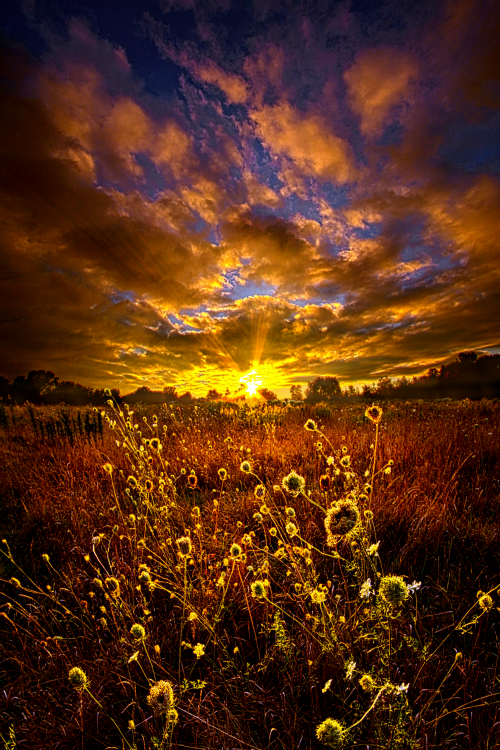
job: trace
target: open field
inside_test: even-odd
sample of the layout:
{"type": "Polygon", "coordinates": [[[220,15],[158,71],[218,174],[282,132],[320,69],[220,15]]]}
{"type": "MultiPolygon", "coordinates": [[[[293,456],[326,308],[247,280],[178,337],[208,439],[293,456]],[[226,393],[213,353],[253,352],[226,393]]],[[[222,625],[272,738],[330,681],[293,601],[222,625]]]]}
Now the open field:
{"type": "Polygon", "coordinates": [[[106,413],[50,407],[7,409],[0,434],[1,561],[0,730],[5,748],[73,750],[77,748],[227,748],[288,750],[327,747],[375,749],[432,748],[491,750],[500,746],[499,590],[500,584],[500,404],[484,402],[384,403],[381,423],[364,415],[366,406],[230,406],[136,408],[134,414],[107,406],[106,413]]]}

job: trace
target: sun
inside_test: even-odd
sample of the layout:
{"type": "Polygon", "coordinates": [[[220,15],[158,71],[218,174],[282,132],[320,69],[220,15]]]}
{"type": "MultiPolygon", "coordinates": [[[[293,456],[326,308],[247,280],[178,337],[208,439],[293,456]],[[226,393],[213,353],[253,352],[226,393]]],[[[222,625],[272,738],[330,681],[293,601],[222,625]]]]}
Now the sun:
{"type": "Polygon", "coordinates": [[[245,383],[249,397],[253,397],[257,395],[257,389],[261,386],[263,382],[257,371],[258,370],[253,370],[248,373],[240,378],[240,382],[245,383]]]}

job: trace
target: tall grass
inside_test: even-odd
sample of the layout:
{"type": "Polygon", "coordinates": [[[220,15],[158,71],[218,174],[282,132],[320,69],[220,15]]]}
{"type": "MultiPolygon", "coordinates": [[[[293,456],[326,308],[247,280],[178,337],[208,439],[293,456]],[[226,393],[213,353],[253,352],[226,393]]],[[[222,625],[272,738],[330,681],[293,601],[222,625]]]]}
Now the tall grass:
{"type": "MultiPolygon", "coordinates": [[[[112,401],[101,416],[105,423],[103,437],[90,442],[82,434],[45,440],[36,428],[42,414],[17,407],[9,424],[0,427],[2,523],[1,689],[6,699],[0,713],[3,747],[58,748],[313,748],[317,747],[390,748],[495,748],[500,741],[498,668],[500,481],[499,409],[495,403],[391,404],[365,414],[365,407],[210,405],[182,409],[171,406],[121,411],[112,401]]],[[[74,414],[67,413],[67,424],[78,424],[74,414]]]]}

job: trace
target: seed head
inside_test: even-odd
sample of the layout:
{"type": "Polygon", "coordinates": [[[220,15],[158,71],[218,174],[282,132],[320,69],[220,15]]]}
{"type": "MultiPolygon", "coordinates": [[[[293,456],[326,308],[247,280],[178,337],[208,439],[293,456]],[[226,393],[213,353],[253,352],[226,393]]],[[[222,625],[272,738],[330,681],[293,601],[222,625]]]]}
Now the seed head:
{"type": "Polygon", "coordinates": [[[267,594],[266,589],[266,583],[262,580],[257,580],[251,584],[251,593],[253,597],[258,599],[265,598],[267,594]]]}
{"type": "Polygon", "coordinates": [[[359,683],[362,689],[366,692],[370,692],[374,687],[374,682],[371,676],[367,674],[365,674],[360,678],[359,683]]]}
{"type": "Polygon", "coordinates": [[[491,609],[493,606],[493,600],[491,596],[487,594],[483,594],[485,595],[480,596],[478,600],[479,605],[483,611],[487,611],[491,609]]]}
{"type": "Polygon", "coordinates": [[[179,553],[182,558],[188,557],[191,553],[192,547],[192,543],[190,537],[186,536],[177,539],[176,541],[179,549],[179,553]]]}
{"type": "Polygon", "coordinates": [[[303,492],[305,487],[305,482],[304,478],[300,476],[294,471],[293,471],[282,480],[282,485],[285,490],[290,494],[295,497],[299,495],[299,493],[303,492]]]}
{"type": "Polygon", "coordinates": [[[292,522],[291,521],[286,524],[285,529],[287,534],[291,537],[295,536],[298,532],[297,526],[292,522]]]}
{"type": "Polygon", "coordinates": [[[250,473],[251,471],[251,465],[249,461],[245,460],[241,462],[240,466],[240,470],[244,472],[245,473],[250,473]]]}
{"type": "Polygon", "coordinates": [[[317,425],[314,420],[310,419],[308,419],[305,424],[304,427],[307,431],[317,431],[317,425]]]}
{"type": "Polygon", "coordinates": [[[69,672],[68,678],[71,684],[75,689],[79,690],[83,690],[87,685],[88,681],[87,677],[85,673],[81,668],[77,667],[73,667],[69,672]]]}
{"type": "Polygon", "coordinates": [[[332,505],[328,511],[324,521],[327,534],[327,545],[334,546],[339,537],[349,534],[356,526],[360,520],[360,515],[358,507],[352,500],[346,499],[342,499],[332,505]]]}
{"type": "Polygon", "coordinates": [[[224,468],[220,468],[218,471],[219,479],[220,477],[221,481],[225,481],[227,478],[227,470],[224,468]]]}
{"type": "Polygon", "coordinates": [[[197,477],[193,470],[188,477],[188,483],[190,487],[195,488],[197,485],[197,477]]]}
{"type": "Polygon", "coordinates": [[[310,593],[312,602],[315,604],[319,604],[325,601],[326,597],[325,593],[324,592],[317,589],[313,589],[310,593]]]}
{"type": "Polygon", "coordinates": [[[328,718],[316,727],[316,736],[318,740],[328,747],[333,748],[339,748],[342,746],[344,738],[344,731],[342,725],[336,720],[328,718]]]}
{"type": "Polygon", "coordinates": [[[102,468],[105,472],[111,475],[113,471],[113,467],[111,463],[105,463],[102,468]]]}
{"type": "Polygon", "coordinates": [[[47,565],[50,561],[50,559],[48,554],[42,554],[42,559],[47,565]]]}
{"type": "Polygon", "coordinates": [[[148,703],[156,715],[167,714],[174,709],[175,700],[171,683],[168,681],[161,680],[150,688],[149,694],[147,698],[148,703]]]}
{"type": "Polygon", "coordinates": [[[137,623],[136,623],[131,626],[130,632],[133,638],[138,641],[140,640],[144,640],[145,636],[146,636],[146,632],[143,626],[137,623]]]}
{"type": "Polygon", "coordinates": [[[264,498],[266,493],[266,491],[264,485],[260,484],[259,484],[255,487],[254,492],[254,494],[256,498],[260,500],[264,498]]]}
{"type": "Polygon", "coordinates": [[[235,560],[240,558],[242,554],[242,549],[239,544],[233,543],[230,549],[230,556],[235,560]]]}
{"type": "Polygon", "coordinates": [[[376,424],[380,423],[383,414],[382,410],[379,406],[373,405],[366,409],[365,415],[372,423],[376,424]]]}
{"type": "Polygon", "coordinates": [[[385,576],[380,580],[379,593],[385,601],[393,606],[399,606],[409,595],[408,589],[402,577],[398,576],[385,576]]]}

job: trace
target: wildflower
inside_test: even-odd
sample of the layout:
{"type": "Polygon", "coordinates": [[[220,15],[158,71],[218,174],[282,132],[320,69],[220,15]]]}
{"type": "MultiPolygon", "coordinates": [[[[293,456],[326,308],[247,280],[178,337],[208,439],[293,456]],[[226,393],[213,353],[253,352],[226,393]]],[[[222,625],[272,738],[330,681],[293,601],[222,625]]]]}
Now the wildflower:
{"type": "Polygon", "coordinates": [[[120,582],[114,577],[108,577],[105,579],[105,583],[108,590],[112,597],[117,598],[120,596],[120,582]]]}
{"type": "Polygon", "coordinates": [[[189,484],[191,488],[195,488],[197,485],[197,477],[193,470],[188,477],[188,484],[189,484]]]}
{"type": "Polygon", "coordinates": [[[146,636],[146,632],[143,626],[137,623],[136,623],[131,626],[130,632],[134,639],[138,641],[140,640],[144,640],[145,636],[146,636]]]}
{"type": "Polygon", "coordinates": [[[73,667],[69,672],[68,678],[70,682],[73,687],[78,690],[84,690],[87,686],[88,680],[86,675],[84,671],[78,667],[73,667]]]}
{"type": "Polygon", "coordinates": [[[391,466],[390,468],[389,466],[384,469],[384,474],[388,475],[391,474],[391,466]]]}
{"type": "Polygon", "coordinates": [[[401,576],[384,576],[380,582],[379,593],[385,601],[393,606],[398,606],[409,596],[408,589],[401,576]]]}
{"type": "Polygon", "coordinates": [[[242,554],[242,550],[241,546],[235,543],[231,545],[230,552],[230,556],[235,560],[239,559],[240,558],[242,554]]]}
{"type": "Polygon", "coordinates": [[[299,493],[303,492],[305,487],[305,480],[294,471],[293,471],[282,480],[282,485],[284,489],[292,495],[296,497],[299,493]]]}
{"type": "Polygon", "coordinates": [[[326,598],[326,596],[324,592],[317,589],[313,589],[310,593],[312,602],[315,604],[319,604],[324,602],[326,598]]]}
{"type": "Polygon", "coordinates": [[[296,514],[295,509],[291,507],[287,507],[286,509],[285,507],[285,513],[288,518],[292,519],[296,517],[296,514]]]}
{"type": "Polygon", "coordinates": [[[409,593],[412,593],[419,590],[421,586],[421,582],[417,582],[415,581],[411,584],[406,586],[409,593]]]}
{"type": "Polygon", "coordinates": [[[111,475],[113,471],[113,467],[111,463],[105,463],[102,468],[105,472],[111,475]]]}
{"type": "Polygon", "coordinates": [[[369,692],[374,689],[375,684],[371,676],[367,674],[365,674],[360,678],[359,683],[361,687],[365,692],[369,692]]]}
{"type": "Polygon", "coordinates": [[[350,457],[349,455],[345,455],[340,458],[340,465],[344,468],[348,468],[350,465],[350,457]]]}
{"type": "Polygon", "coordinates": [[[101,537],[100,536],[96,536],[92,538],[92,543],[94,547],[99,545],[101,541],[101,537]]]}
{"type": "Polygon", "coordinates": [[[402,683],[401,685],[397,686],[396,685],[395,691],[396,695],[398,695],[404,692],[408,692],[409,687],[409,683],[407,684],[402,683]]]}
{"type": "Polygon", "coordinates": [[[265,496],[265,489],[264,485],[260,484],[255,487],[254,492],[255,497],[260,500],[264,498],[265,496]]]}
{"type": "Polygon", "coordinates": [[[192,546],[191,540],[189,536],[179,537],[176,541],[179,549],[179,554],[182,558],[186,558],[191,554],[192,546]]]}
{"type": "MultiPolygon", "coordinates": [[[[376,543],[371,545],[367,548],[367,555],[372,556],[378,556],[378,550],[380,543],[380,541],[376,543]]],[[[417,585],[420,586],[420,584],[417,585]]]]}
{"type": "Polygon", "coordinates": [[[324,474],[320,476],[320,486],[323,491],[326,491],[330,489],[331,481],[330,477],[328,474],[324,474]]]}
{"type": "Polygon", "coordinates": [[[136,651],[128,660],[129,665],[132,662],[137,661],[140,653],[139,651],[136,651]]]}
{"type": "Polygon", "coordinates": [[[356,662],[355,662],[351,660],[347,663],[346,668],[346,678],[347,680],[351,680],[356,666],[356,662]]]}
{"type": "Polygon", "coordinates": [[[201,643],[198,643],[194,646],[193,651],[197,659],[202,658],[205,654],[205,645],[201,643]]]}
{"type": "Polygon", "coordinates": [[[272,537],[276,537],[277,535],[277,529],[275,527],[271,527],[269,530],[269,532],[272,537]]]}
{"type": "Polygon", "coordinates": [[[245,534],[242,538],[242,545],[243,543],[246,547],[247,546],[252,544],[252,540],[250,535],[249,534],[245,534]]]}
{"type": "Polygon", "coordinates": [[[372,520],[374,516],[373,512],[371,510],[367,509],[364,512],[364,516],[366,520],[372,520]]]}
{"type": "Polygon", "coordinates": [[[196,612],[192,611],[189,615],[187,619],[189,620],[187,621],[193,622],[197,620],[198,618],[198,616],[196,612]]]}
{"type": "Polygon", "coordinates": [[[150,573],[148,570],[144,569],[139,572],[139,576],[138,577],[140,582],[145,584],[147,585],[151,583],[151,578],[150,573]]]}
{"type": "Polygon", "coordinates": [[[50,561],[50,559],[48,554],[42,554],[42,559],[47,565],[50,561]]]}
{"type": "Polygon", "coordinates": [[[330,688],[332,683],[332,679],[329,679],[325,684],[323,688],[322,689],[322,693],[326,693],[330,688]]]}
{"type": "Polygon", "coordinates": [[[334,546],[336,540],[335,537],[349,534],[356,526],[359,522],[360,516],[357,505],[351,500],[344,499],[334,503],[328,511],[324,521],[327,534],[327,545],[334,546]]]}
{"type": "Polygon", "coordinates": [[[370,595],[374,594],[371,583],[371,579],[367,579],[362,585],[360,589],[360,598],[364,599],[365,598],[369,598],[370,595]]]}
{"type": "Polygon", "coordinates": [[[316,727],[316,738],[329,748],[339,748],[342,746],[344,737],[344,731],[342,725],[336,720],[328,718],[316,727]]]}
{"type": "Polygon", "coordinates": [[[327,465],[333,465],[335,462],[335,460],[333,456],[329,456],[327,459],[327,465]]]}
{"type": "Polygon", "coordinates": [[[150,442],[151,447],[158,452],[161,450],[162,446],[158,438],[154,437],[156,438],[152,438],[150,442]]]}
{"type": "Polygon", "coordinates": [[[257,580],[251,584],[251,593],[253,597],[259,599],[266,598],[266,583],[262,580],[257,580]]]}
{"type": "Polygon", "coordinates": [[[291,537],[295,536],[298,532],[297,526],[292,522],[288,522],[285,527],[286,533],[291,537]]]}
{"type": "Polygon", "coordinates": [[[254,520],[258,523],[262,523],[263,519],[263,515],[259,512],[257,512],[253,514],[253,516],[254,520]]]}
{"type": "Polygon", "coordinates": [[[491,609],[493,606],[493,600],[491,596],[487,594],[484,594],[478,598],[478,603],[483,611],[487,611],[491,609]]]}
{"type": "Polygon", "coordinates": [[[156,715],[166,714],[174,709],[174,696],[172,686],[169,681],[160,680],[150,688],[149,694],[147,698],[148,703],[156,715]]]}
{"type": "Polygon", "coordinates": [[[304,427],[307,431],[317,431],[318,427],[315,421],[311,419],[308,419],[305,424],[304,427]]]}
{"type": "Polygon", "coordinates": [[[380,423],[383,414],[382,410],[379,406],[373,405],[366,409],[365,415],[372,423],[376,424],[380,423]]]}
{"type": "Polygon", "coordinates": [[[251,473],[251,465],[249,461],[245,460],[241,462],[240,466],[240,470],[244,472],[245,473],[251,473]]]}
{"type": "Polygon", "coordinates": [[[225,481],[227,478],[227,471],[225,468],[221,468],[218,470],[218,474],[221,481],[225,481]]]}

